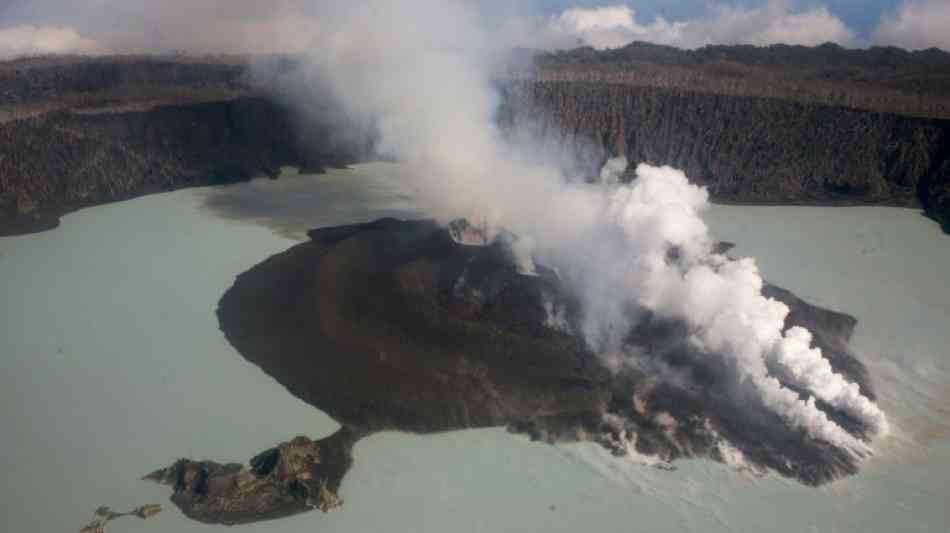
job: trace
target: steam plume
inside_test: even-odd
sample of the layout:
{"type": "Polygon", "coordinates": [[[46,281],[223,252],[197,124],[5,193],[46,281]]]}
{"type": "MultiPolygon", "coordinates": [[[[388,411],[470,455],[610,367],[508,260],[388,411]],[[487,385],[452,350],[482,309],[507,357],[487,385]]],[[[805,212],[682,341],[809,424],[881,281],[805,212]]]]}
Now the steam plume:
{"type": "Polygon", "coordinates": [[[517,249],[524,270],[532,271],[531,250],[536,260],[558,267],[584,306],[583,332],[592,348],[604,354],[622,351],[624,334],[636,321],[637,308],[687,323],[693,345],[736,371],[736,386],[751,391],[790,426],[862,457],[870,452],[867,444],[848,433],[816,406],[816,398],[856,417],[878,433],[887,433],[887,419],[877,406],[832,369],[819,350],[811,347],[811,335],[800,327],[783,331],[789,308],[762,295],[763,281],[752,258],[734,261],[713,252],[713,241],[700,215],[708,203],[707,191],[689,183],[683,172],[667,167],[637,166],[635,181],[623,186],[617,179],[626,169],[625,159],[610,160],[598,185],[587,185],[547,162],[556,160],[546,144],[522,136],[503,136],[494,119],[500,99],[492,78],[498,54],[471,4],[457,0],[418,0],[410,2],[369,1],[353,5],[335,2],[322,19],[329,30],[308,63],[309,75],[328,91],[355,123],[374,124],[381,153],[400,159],[424,209],[444,221],[463,216],[492,233],[503,227],[530,240],[531,247],[517,249]],[[770,364],[781,369],[785,379],[811,394],[806,400],[769,373],[770,364]]]}

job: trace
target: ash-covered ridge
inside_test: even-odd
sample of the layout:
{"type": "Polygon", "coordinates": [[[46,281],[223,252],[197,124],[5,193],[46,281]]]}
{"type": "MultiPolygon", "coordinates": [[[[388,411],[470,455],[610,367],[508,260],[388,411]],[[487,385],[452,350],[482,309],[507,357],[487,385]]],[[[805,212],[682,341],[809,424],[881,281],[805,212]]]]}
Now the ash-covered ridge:
{"type": "MultiPolygon", "coordinates": [[[[851,450],[819,440],[780,417],[760,396],[733,385],[737,369],[692,344],[687,324],[638,310],[636,325],[623,336],[626,357],[620,364],[591,351],[580,332],[582,308],[556,271],[539,264],[526,274],[506,235],[478,240],[477,230],[463,221],[444,227],[434,222],[384,219],[371,223],[310,231],[311,240],[270,258],[241,275],[220,301],[218,315],[222,331],[239,352],[301,399],[331,415],[344,427],[345,452],[325,456],[319,475],[309,477],[314,490],[299,491],[295,480],[246,483],[239,492],[230,481],[196,483],[192,480],[247,476],[248,469],[182,461],[156,477],[176,487],[174,501],[193,519],[214,523],[238,523],[299,513],[322,505],[322,487],[330,487],[336,505],[336,490],[352,459],[347,451],[357,439],[383,429],[427,433],[500,425],[548,443],[594,441],[619,456],[654,457],[662,466],[687,457],[706,458],[759,472],[771,471],[809,485],[820,485],[858,472],[862,458],[851,450]],[[268,500],[254,493],[255,487],[282,495],[268,500]],[[336,454],[346,467],[331,467],[336,454]]],[[[847,347],[857,320],[849,316],[812,306],[782,288],[767,286],[764,293],[791,308],[785,325],[806,327],[835,372],[844,376],[872,401],[875,397],[866,368],[847,347]]],[[[819,410],[859,441],[867,442],[874,433],[865,422],[818,400],[819,410]]],[[[777,369],[775,374],[785,387],[809,397],[777,369]]]]}

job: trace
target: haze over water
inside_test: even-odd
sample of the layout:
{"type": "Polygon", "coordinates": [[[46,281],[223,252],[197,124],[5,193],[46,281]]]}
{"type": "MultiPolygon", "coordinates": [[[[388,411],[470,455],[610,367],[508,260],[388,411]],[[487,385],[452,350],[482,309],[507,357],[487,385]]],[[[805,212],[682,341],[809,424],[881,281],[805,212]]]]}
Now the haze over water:
{"type": "MultiPolygon", "coordinates": [[[[221,530],[188,521],[167,501],[171,491],[137,478],[180,457],[242,462],[268,447],[299,434],[320,438],[334,431],[336,422],[297,400],[234,351],[219,332],[214,310],[220,297],[239,272],[294,244],[307,228],[411,213],[410,194],[390,186],[398,166],[374,163],[320,177],[294,176],[218,189],[186,190],[90,209],[66,217],[60,229],[26,237],[0,239],[0,350],[6,366],[0,378],[0,422],[5,432],[0,507],[4,531],[70,531],[86,524],[99,504],[123,510],[146,503],[164,503],[165,512],[145,522],[131,517],[109,525],[109,532],[221,530]]],[[[815,303],[855,315],[860,320],[853,346],[870,367],[896,435],[877,446],[879,454],[860,475],[817,490],[773,476],[758,478],[706,461],[677,462],[674,473],[615,459],[595,445],[547,446],[493,428],[425,437],[392,433],[373,435],[356,445],[354,466],[340,489],[346,505],[328,516],[318,512],[242,527],[241,531],[779,531],[943,531],[950,518],[944,484],[950,477],[950,443],[946,431],[950,370],[950,293],[945,274],[950,268],[950,239],[915,211],[885,208],[714,207],[706,218],[717,237],[740,244],[735,253],[756,256],[766,278],[815,303]]]]}

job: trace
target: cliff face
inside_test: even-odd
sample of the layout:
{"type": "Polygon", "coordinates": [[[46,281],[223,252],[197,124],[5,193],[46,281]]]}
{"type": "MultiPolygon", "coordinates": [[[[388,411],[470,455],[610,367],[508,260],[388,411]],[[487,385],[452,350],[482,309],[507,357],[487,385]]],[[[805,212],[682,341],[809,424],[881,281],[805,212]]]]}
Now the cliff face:
{"type": "Polygon", "coordinates": [[[873,47],[869,49],[847,49],[831,43],[815,47],[776,45],[765,47],[748,46],[709,46],[694,50],[683,50],[667,46],[636,42],[621,48],[599,51],[588,47],[536,55],[526,61],[532,66],[531,78],[549,81],[580,81],[624,84],[737,96],[757,96],[930,118],[950,119],[950,54],[937,49],[908,51],[892,47],[873,47]]]}
{"type": "Polygon", "coordinates": [[[246,68],[241,62],[209,61],[194,61],[131,56],[84,59],[80,58],[47,58],[16,60],[0,64],[0,105],[60,99],[69,94],[99,94],[103,92],[139,89],[149,87],[176,87],[182,89],[207,89],[211,88],[239,90],[245,87],[246,68]]]}
{"type": "Polygon", "coordinates": [[[225,183],[262,175],[276,176],[280,165],[291,164],[317,168],[325,164],[344,164],[347,160],[347,154],[319,141],[328,135],[315,134],[304,150],[300,134],[302,126],[289,112],[270,101],[253,96],[230,100],[195,104],[161,106],[143,111],[118,112],[106,111],[60,111],[0,125],[0,236],[56,227],[60,215],[82,207],[185,187],[225,183]]]}
{"type": "Polygon", "coordinates": [[[630,161],[670,165],[685,170],[690,178],[708,186],[715,201],[763,203],[865,203],[911,206],[923,205],[931,215],[946,225],[950,222],[950,121],[850,109],[844,107],[760,97],[722,95],[615,83],[528,81],[508,85],[501,115],[502,123],[533,128],[541,135],[565,142],[579,159],[590,163],[583,171],[596,176],[595,168],[607,157],[625,155],[630,161]]]}

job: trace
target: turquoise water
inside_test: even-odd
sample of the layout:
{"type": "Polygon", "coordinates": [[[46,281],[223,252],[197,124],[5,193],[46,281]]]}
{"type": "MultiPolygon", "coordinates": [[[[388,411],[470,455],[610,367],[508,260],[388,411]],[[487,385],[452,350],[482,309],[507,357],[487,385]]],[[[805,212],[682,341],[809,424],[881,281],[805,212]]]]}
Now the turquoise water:
{"type": "MultiPolygon", "coordinates": [[[[30,236],[0,239],[0,423],[3,429],[0,531],[76,531],[99,505],[128,508],[146,503],[166,503],[164,512],[148,522],[130,518],[109,525],[109,532],[221,530],[187,521],[167,500],[169,489],[138,480],[140,476],[181,456],[241,462],[263,449],[298,434],[321,437],[336,429],[334,421],[296,400],[232,350],[218,330],[213,309],[235,275],[294,243],[306,225],[338,223],[409,210],[403,194],[373,185],[367,196],[356,192],[388,171],[384,164],[318,177],[295,177],[283,183],[262,181],[228,188],[180,191],[82,211],[68,216],[59,230],[30,236]],[[246,199],[248,191],[267,192],[270,210],[237,209],[220,197],[246,199]]],[[[237,528],[241,531],[432,531],[945,531],[950,520],[945,485],[950,476],[950,444],[947,438],[950,296],[945,274],[950,266],[950,239],[915,211],[883,208],[756,208],[715,206],[708,219],[720,238],[741,243],[736,253],[758,255],[765,276],[818,303],[853,313],[861,320],[854,342],[879,378],[882,401],[899,430],[861,475],[817,490],[770,476],[760,478],[705,461],[682,462],[674,473],[611,458],[594,445],[545,446],[499,430],[477,430],[425,437],[392,433],[375,435],[356,444],[354,467],[340,488],[345,507],[327,515],[318,512],[237,528]]]]}
{"type": "MultiPolygon", "coordinates": [[[[122,509],[167,499],[167,492],[137,478],[182,456],[242,459],[280,439],[302,432],[328,432],[336,426],[332,420],[289,396],[281,387],[238,358],[219,332],[214,312],[217,300],[237,273],[293,243],[264,228],[217,220],[200,211],[200,191],[183,191],[80,211],[65,218],[63,226],[53,232],[0,240],[0,349],[4,366],[0,386],[4,451],[0,456],[4,475],[0,483],[0,514],[6,522],[3,531],[71,531],[85,524],[99,504],[122,509]]],[[[109,526],[111,531],[167,531],[172,513],[164,513],[152,521],[125,520],[109,526]]]]}
{"type": "Polygon", "coordinates": [[[714,206],[706,220],[721,238],[740,243],[734,254],[755,256],[765,277],[785,286],[811,302],[855,315],[859,322],[852,345],[872,369],[872,375],[876,376],[885,407],[905,431],[897,437],[921,439],[921,433],[948,432],[950,425],[946,410],[950,405],[950,238],[937,225],[914,210],[878,207],[825,208],[821,207],[736,207],[714,206]]]}

